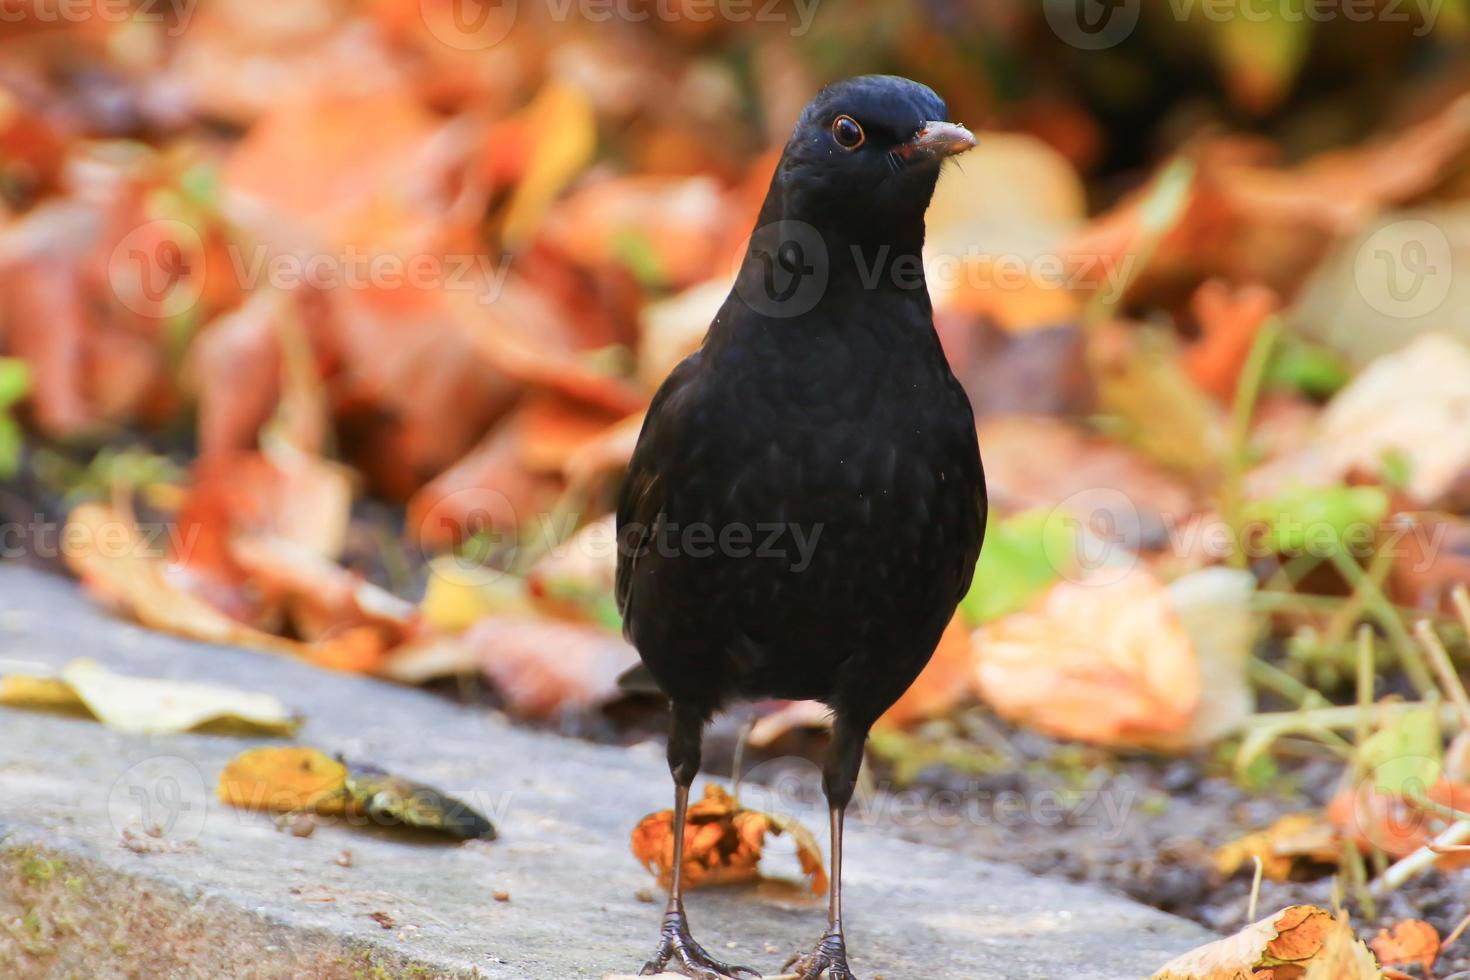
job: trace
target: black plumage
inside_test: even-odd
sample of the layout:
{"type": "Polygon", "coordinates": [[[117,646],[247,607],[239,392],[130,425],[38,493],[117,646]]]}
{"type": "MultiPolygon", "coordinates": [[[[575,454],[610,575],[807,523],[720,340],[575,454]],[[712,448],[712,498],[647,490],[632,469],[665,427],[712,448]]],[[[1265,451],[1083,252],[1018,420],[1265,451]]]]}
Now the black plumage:
{"type": "MultiPolygon", "coordinates": [[[[974,145],[969,132],[945,120],[945,104],[925,86],[892,76],[864,76],[827,87],[806,107],[779,164],[736,282],[699,349],[672,372],[652,401],[620,498],[617,596],[628,636],[673,708],[669,758],[676,785],[676,825],[682,826],[689,785],[698,769],[702,728],[712,713],[734,698],[820,699],[834,710],[834,736],[823,778],[833,816],[833,894],[828,933],[797,966],[803,977],[850,978],[841,925],[840,856],[842,813],[851,797],[868,729],[922,671],[971,579],[984,530],[985,494],[972,410],[939,345],[920,259],[925,215],[943,158],[974,145]]],[[[744,971],[715,961],[689,937],[677,873],[658,951],[646,969],[656,971],[672,959],[691,977],[727,977],[744,971]]]]}

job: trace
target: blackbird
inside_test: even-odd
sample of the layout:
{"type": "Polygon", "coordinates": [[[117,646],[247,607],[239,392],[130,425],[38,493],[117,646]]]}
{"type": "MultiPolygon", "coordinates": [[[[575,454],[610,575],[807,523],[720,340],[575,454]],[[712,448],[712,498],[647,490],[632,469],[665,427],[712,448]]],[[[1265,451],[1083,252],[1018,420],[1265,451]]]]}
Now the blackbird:
{"type": "Polygon", "coordinates": [[[984,532],[986,500],[972,408],[940,349],[920,257],[926,212],[944,159],[974,147],[973,134],[946,119],[946,105],[929,87],[894,76],[863,76],[830,85],[806,106],[779,163],[733,286],[699,349],[676,367],[652,399],[620,496],[617,598],[629,639],[672,707],[668,760],[675,784],[673,880],[657,949],[642,973],[659,973],[672,960],[686,975],[702,979],[759,975],[714,959],[689,933],[682,895],[683,833],[690,786],[700,766],[703,728],[712,714],[733,699],[814,699],[832,708],[834,732],[822,774],[831,820],[831,885],[828,929],[812,951],[787,963],[806,979],[852,980],[843,933],[841,870],[843,823],[870,727],[925,667],[972,576],[984,532]]]}

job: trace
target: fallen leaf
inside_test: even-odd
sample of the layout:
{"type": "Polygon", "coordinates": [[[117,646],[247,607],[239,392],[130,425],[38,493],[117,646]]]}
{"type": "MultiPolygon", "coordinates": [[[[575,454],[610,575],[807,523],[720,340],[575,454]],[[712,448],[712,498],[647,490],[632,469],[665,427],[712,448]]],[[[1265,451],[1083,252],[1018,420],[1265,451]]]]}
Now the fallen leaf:
{"type": "Polygon", "coordinates": [[[345,814],[348,798],[346,788],[348,767],[314,748],[294,747],[266,747],[248,750],[238,755],[227,764],[219,777],[217,795],[225,803],[241,808],[283,812],[310,810],[323,814],[345,814]]]}
{"type": "Polygon", "coordinates": [[[345,789],[347,793],[369,816],[419,829],[434,830],[462,840],[494,840],[497,836],[496,828],[487,818],[464,802],[437,789],[362,763],[348,764],[345,789]]]}
{"type": "MultiPolygon", "coordinates": [[[[1199,699],[1188,727],[1175,745],[1193,748],[1202,747],[1238,730],[1255,709],[1255,696],[1249,674],[1249,663],[1260,626],[1251,602],[1257,584],[1254,576],[1247,571],[1211,566],[1181,577],[1168,586],[1169,603],[1190,641],[1198,667],[1200,691],[1208,693],[1199,699]]],[[[1171,744],[1166,737],[1160,744],[1171,744]]]]}
{"type": "Polygon", "coordinates": [[[307,811],[325,815],[360,814],[386,824],[436,831],[462,840],[474,839],[495,840],[496,831],[492,823],[472,807],[434,787],[408,779],[367,764],[348,763],[306,746],[252,748],[228,762],[218,781],[217,794],[222,801],[237,807],[283,813],[307,811]]]}
{"type": "MultiPolygon", "coordinates": [[[[1209,943],[1172,960],[1153,975],[1153,980],[1247,980],[1284,975],[1276,972],[1262,974],[1256,971],[1289,967],[1299,971],[1306,969],[1322,952],[1337,923],[1329,911],[1313,906],[1294,904],[1248,926],[1231,936],[1209,943]]],[[[1357,974],[1347,973],[1334,980],[1357,980],[1357,974]]]]}
{"type": "MultiPolygon", "coordinates": [[[[1334,924],[1321,949],[1309,962],[1302,980],[1379,980],[1383,975],[1372,951],[1358,938],[1345,912],[1334,918],[1334,924]]],[[[1283,971],[1278,968],[1275,972],[1279,976],[1283,971]]]]}
{"type": "Polygon", "coordinates": [[[1125,573],[1106,567],[1090,576],[1054,584],[1033,606],[980,627],[973,636],[979,690],[984,700],[1003,716],[1060,737],[1109,744],[1144,743],[1181,735],[1191,724],[1200,696],[1200,673],[1190,639],[1169,601],[1168,593],[1146,569],[1136,566],[1125,573]]]}
{"type": "Polygon", "coordinates": [[[1392,565],[1391,580],[1396,599],[1402,604],[1424,610],[1448,609],[1450,596],[1455,586],[1470,582],[1470,523],[1453,514],[1429,512],[1425,513],[1401,513],[1394,516],[1394,533],[1402,532],[1401,541],[1402,553],[1392,565]]]}
{"type": "Polygon", "coordinates": [[[442,556],[431,561],[428,566],[428,579],[420,610],[426,622],[435,629],[448,633],[461,633],[486,616],[494,614],[529,615],[534,611],[523,580],[507,573],[450,556],[442,556]]]}
{"type": "Polygon", "coordinates": [[[546,718],[563,709],[582,709],[598,706],[620,696],[616,678],[639,661],[636,651],[620,637],[599,628],[582,624],[506,616],[494,616],[482,620],[462,638],[479,655],[480,667],[506,700],[511,711],[523,717],[546,718]]]}
{"type": "MultiPolygon", "coordinates": [[[[751,881],[759,876],[758,867],[768,835],[789,834],[796,842],[798,859],[815,895],[827,891],[827,878],[820,849],[811,833],[795,820],[743,808],[724,790],[716,784],[706,784],[704,799],[689,805],[685,830],[683,881],[688,888],[751,881]]],[[[634,856],[667,887],[671,880],[673,861],[673,810],[665,810],[647,816],[633,829],[631,843],[634,856]]]]}
{"type": "Polygon", "coordinates": [[[1192,298],[1191,306],[1202,336],[1183,354],[1186,369],[1195,382],[1205,391],[1227,403],[1233,399],[1240,370],[1245,364],[1260,328],[1280,306],[1280,300],[1274,290],[1261,285],[1248,285],[1235,289],[1222,280],[1212,279],[1201,285],[1192,298]]]}
{"type": "Polygon", "coordinates": [[[1228,877],[1243,869],[1248,871],[1253,868],[1252,858],[1261,858],[1264,878],[1275,881],[1288,881],[1297,867],[1302,864],[1336,865],[1342,854],[1336,830],[1319,815],[1312,813],[1295,813],[1283,816],[1268,827],[1227,843],[1216,849],[1214,859],[1215,868],[1222,875],[1228,877]]]}
{"type": "Polygon", "coordinates": [[[1007,514],[1038,508],[1052,510],[1060,505],[1087,525],[1100,518],[1115,528],[1136,531],[1145,541],[1163,538],[1169,524],[1183,520],[1200,509],[1191,492],[1181,480],[1128,447],[1089,434],[1062,420],[1027,416],[995,416],[978,422],[979,442],[984,447],[987,488],[992,506],[1007,514]],[[1127,512],[1114,512],[1120,506],[1127,512]]]}
{"type": "Polygon", "coordinates": [[[530,240],[550,205],[573,178],[590,162],[596,142],[596,120],[592,105],[579,86],[553,77],[516,119],[507,122],[529,143],[523,177],[515,186],[501,230],[504,243],[513,250],[530,240]]]}
{"type": "Polygon", "coordinates": [[[1441,942],[1439,934],[1433,925],[1418,919],[1405,919],[1394,923],[1391,933],[1388,929],[1381,929],[1370,945],[1382,966],[1418,965],[1426,976],[1432,976],[1434,964],[1440,952],[1441,942]]]}
{"type": "Polygon", "coordinates": [[[1094,327],[1090,348],[1100,408],[1111,416],[1110,423],[1117,436],[1166,468],[1185,473],[1213,473],[1222,463],[1227,446],[1221,407],[1205,395],[1181,365],[1172,335],[1151,327],[1127,328],[1115,322],[1094,327]]]}
{"type": "Polygon", "coordinates": [[[1063,573],[1072,571],[1076,565],[1072,529],[1048,510],[1031,510],[1006,519],[988,521],[985,540],[970,589],[959,605],[965,619],[971,626],[978,626],[1024,608],[1063,573]]]}
{"type": "MultiPolygon", "coordinates": [[[[1289,296],[1334,242],[1364,225],[1385,206],[1410,201],[1433,185],[1470,142],[1470,96],[1462,96],[1425,121],[1371,144],[1322,154],[1290,169],[1279,168],[1260,142],[1230,135],[1200,142],[1192,155],[1198,171],[1183,216],[1173,224],[1128,297],[1176,295],[1215,275],[1233,282],[1259,282],[1289,296]]],[[[1146,235],[1144,208],[1153,195],[1149,186],[1092,221],[1062,246],[1070,268],[1088,285],[1098,286],[1112,269],[1135,260],[1146,235]]]]}
{"type": "Polygon", "coordinates": [[[290,734],[301,724],[275,696],[216,685],[159,679],[138,678],[114,673],[95,661],[84,658],[69,662],[61,671],[59,678],[88,710],[110,728],[131,733],[176,733],[208,726],[220,726],[274,734],[290,734]]]}
{"type": "Polygon", "coordinates": [[[1408,471],[1402,488],[1419,505],[1432,506],[1448,497],[1470,469],[1470,349],[1460,340],[1445,334],[1424,334],[1403,349],[1372,362],[1330,402],[1320,419],[1320,440],[1326,451],[1326,470],[1319,478],[1330,481],[1354,471],[1379,478],[1385,475],[1387,457],[1397,456],[1408,471]]]}

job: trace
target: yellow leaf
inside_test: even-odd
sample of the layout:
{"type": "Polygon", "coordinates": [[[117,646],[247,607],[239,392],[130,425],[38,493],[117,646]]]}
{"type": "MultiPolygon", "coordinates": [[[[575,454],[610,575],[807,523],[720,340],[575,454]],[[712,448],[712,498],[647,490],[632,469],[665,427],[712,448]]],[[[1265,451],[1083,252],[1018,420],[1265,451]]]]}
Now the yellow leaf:
{"type": "Polygon", "coordinates": [[[1220,874],[1227,877],[1250,865],[1251,857],[1261,857],[1264,877],[1277,881],[1287,881],[1298,862],[1307,861],[1323,864],[1335,864],[1340,854],[1340,847],[1335,829],[1323,819],[1312,813],[1296,813],[1283,816],[1269,827],[1223,845],[1215,852],[1215,865],[1220,874]]]}
{"type": "Polygon", "coordinates": [[[521,114],[525,130],[534,139],[522,180],[517,185],[509,204],[501,236],[507,247],[514,249],[530,240],[550,204],[591,159],[596,144],[596,119],[591,103],[581,89],[570,83],[552,79],[521,114]]]}
{"type": "Polygon", "coordinates": [[[238,807],[276,812],[290,812],[308,809],[324,814],[344,813],[349,798],[347,792],[348,771],[346,766],[317,750],[302,746],[257,748],[243,752],[226,765],[219,778],[217,794],[223,802],[238,807]]]}
{"type": "Polygon", "coordinates": [[[177,733],[211,725],[233,726],[270,734],[290,734],[300,723],[275,696],[213,685],[158,679],[137,678],[116,674],[91,659],[78,659],[65,666],[57,678],[10,676],[0,681],[0,705],[48,709],[83,707],[109,728],[132,733],[177,733]]]}

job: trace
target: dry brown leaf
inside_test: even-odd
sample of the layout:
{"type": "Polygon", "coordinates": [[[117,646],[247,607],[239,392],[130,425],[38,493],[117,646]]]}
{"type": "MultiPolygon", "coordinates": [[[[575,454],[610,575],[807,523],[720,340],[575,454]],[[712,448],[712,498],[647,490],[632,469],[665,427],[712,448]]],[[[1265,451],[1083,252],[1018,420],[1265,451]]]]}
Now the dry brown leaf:
{"type": "Polygon", "coordinates": [[[596,627],[575,623],[508,616],[493,616],[481,620],[463,636],[463,641],[478,653],[481,668],[505,698],[511,711],[524,717],[546,718],[563,709],[583,709],[597,706],[619,697],[617,677],[638,662],[637,652],[620,637],[596,627]]]}
{"type": "Polygon", "coordinates": [[[1252,857],[1261,858],[1264,877],[1276,881],[1288,881],[1299,863],[1336,864],[1342,853],[1336,829],[1316,813],[1296,813],[1283,816],[1266,829],[1252,833],[1216,849],[1214,863],[1218,872],[1227,878],[1243,868],[1248,870],[1253,867],[1252,857]]]}
{"type": "MultiPolygon", "coordinates": [[[[1260,141],[1230,135],[1201,143],[1193,153],[1198,172],[1185,214],[1164,238],[1147,271],[1130,295],[1145,293],[1167,298],[1216,275],[1234,282],[1260,282],[1289,296],[1337,238],[1364,225],[1384,206],[1411,201],[1430,187],[1470,142],[1470,96],[1461,97],[1428,120],[1375,144],[1324,154],[1290,170],[1272,166],[1273,151],[1260,141]]],[[[1147,188],[1092,222],[1063,246],[1071,268],[1095,287],[1115,268],[1137,259],[1136,251],[1145,234],[1141,216],[1151,190],[1147,188]]]]}
{"type": "MultiPolygon", "coordinates": [[[[1153,980],[1261,980],[1268,977],[1297,977],[1323,954],[1325,946],[1338,928],[1338,922],[1328,910],[1312,906],[1290,906],[1246,927],[1233,935],[1207,944],[1172,960],[1153,975],[1153,980]]],[[[1333,976],[1333,980],[1356,980],[1377,974],[1345,973],[1333,976]]],[[[1338,957],[1338,944],[1334,943],[1330,955],[1338,957]]]]}
{"type": "MultiPolygon", "coordinates": [[[[1142,520],[1145,527],[1183,520],[1198,509],[1191,493],[1181,481],[1132,450],[1108,440],[1089,436],[1076,427],[1057,419],[1022,416],[995,416],[979,422],[979,442],[984,446],[987,487],[992,504],[1007,513],[1054,507],[1064,502],[1081,504],[1087,511],[1111,498],[1127,501],[1134,514],[1133,521],[1142,520]]],[[[1120,527],[1128,527],[1128,515],[1116,515],[1120,527]]],[[[1086,521],[1095,515],[1086,511],[1077,515],[1086,521]]]]}
{"type": "Polygon", "coordinates": [[[130,515],[103,504],[83,504],[73,509],[67,521],[67,565],[94,597],[116,612],[132,617],[150,628],[203,641],[300,656],[335,669],[363,670],[376,665],[382,657],[382,640],[378,631],[354,629],[309,644],[292,641],[250,626],[224,613],[191,590],[209,587],[188,574],[187,569],[166,560],[137,527],[130,515]]]}
{"type": "Polygon", "coordinates": [[[1418,919],[1406,919],[1395,923],[1391,931],[1382,928],[1369,945],[1383,966],[1419,965],[1426,976],[1432,975],[1433,967],[1441,948],[1441,940],[1438,932],[1433,925],[1418,919]]]}
{"type": "Polygon", "coordinates": [[[1200,697],[1200,674],[1190,639],[1171,606],[1167,591],[1144,567],[1124,571],[1106,565],[1082,580],[1057,582],[1030,609],[1014,613],[979,628],[973,638],[980,695],[1002,715],[1058,736],[1106,744],[1138,744],[1165,739],[1183,732],[1190,726],[1200,697]]]}
{"type": "MultiPolygon", "coordinates": [[[[802,872],[808,877],[813,893],[820,895],[827,891],[827,880],[821,852],[810,832],[795,820],[742,808],[722,787],[708,783],[703,799],[689,806],[685,830],[683,878],[687,888],[755,880],[767,835],[789,834],[795,841],[802,872]]],[[[664,810],[645,817],[632,832],[631,845],[634,856],[667,887],[671,880],[673,861],[673,810],[664,810]]]]}

